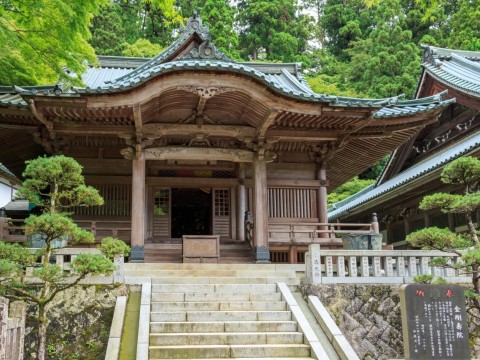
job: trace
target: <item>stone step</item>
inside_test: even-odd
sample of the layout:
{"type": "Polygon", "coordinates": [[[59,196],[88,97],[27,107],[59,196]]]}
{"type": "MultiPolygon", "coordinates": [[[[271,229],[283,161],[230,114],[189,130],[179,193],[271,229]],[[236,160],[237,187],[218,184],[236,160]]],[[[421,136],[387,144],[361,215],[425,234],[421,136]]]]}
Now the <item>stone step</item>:
{"type": "Polygon", "coordinates": [[[218,292],[219,293],[223,292],[230,293],[236,292],[237,293],[272,293],[277,291],[277,287],[275,283],[263,284],[199,284],[192,282],[194,283],[184,284],[185,283],[177,284],[173,283],[169,284],[152,284],[152,293],[160,293],[164,292],[171,293],[191,293],[195,292],[208,293],[218,292]]]}
{"type": "MultiPolygon", "coordinates": [[[[313,358],[309,357],[272,357],[270,358],[242,358],[242,360],[257,360],[261,359],[276,360],[313,360],[313,358]]],[[[234,358],[208,358],[211,360],[219,360],[232,359],[234,358]]],[[[150,359],[153,360],[165,360],[163,359],[150,359]]],[[[201,360],[199,359],[189,359],[192,360],[201,360]]]]}
{"type": "Polygon", "coordinates": [[[179,264],[163,263],[153,263],[149,264],[145,263],[125,263],[124,267],[126,271],[131,270],[270,270],[274,271],[281,270],[305,271],[305,264],[218,264],[196,263],[183,263],[179,264]]]}
{"type": "Polygon", "coordinates": [[[153,302],[151,305],[151,312],[188,310],[207,311],[252,310],[287,310],[286,301],[209,301],[204,301],[200,302],[190,301],[184,302],[153,302]]]}
{"type": "Polygon", "coordinates": [[[220,345],[273,344],[303,344],[303,333],[297,332],[253,332],[227,333],[220,332],[216,333],[174,333],[150,334],[150,346],[190,345],[220,345]]]}
{"type": "Polygon", "coordinates": [[[151,312],[151,322],[192,322],[223,321],[291,321],[291,311],[177,311],[166,311],[164,312],[151,312]]]}
{"type": "Polygon", "coordinates": [[[207,345],[197,346],[193,345],[155,346],[149,346],[149,356],[150,360],[159,359],[192,359],[196,358],[200,359],[211,358],[256,358],[295,357],[305,358],[310,356],[310,347],[306,345],[284,344],[267,344],[253,345],[250,344],[246,345],[207,345]]]}
{"type": "Polygon", "coordinates": [[[152,302],[171,301],[181,302],[182,301],[281,301],[281,293],[277,292],[271,293],[248,293],[244,292],[240,293],[235,292],[231,293],[226,292],[218,293],[204,293],[200,292],[190,293],[175,293],[153,293],[151,298],[152,302]]]}
{"type": "MultiPolygon", "coordinates": [[[[252,277],[244,277],[246,278],[238,277],[172,277],[170,278],[167,277],[163,278],[152,278],[152,283],[173,284],[274,284],[282,281],[288,285],[300,285],[300,279],[295,277],[288,277],[284,278],[278,277],[260,277],[256,278],[252,277]]],[[[148,277],[153,276],[146,273],[142,274],[133,275],[129,272],[124,275],[129,278],[133,277],[138,278],[148,277]]]]}
{"type": "Polygon", "coordinates": [[[149,276],[158,280],[162,280],[162,278],[192,278],[207,277],[211,278],[228,277],[251,278],[258,278],[262,277],[273,278],[296,278],[296,273],[292,270],[237,270],[233,269],[217,270],[185,270],[181,269],[177,270],[170,269],[164,270],[153,270],[145,269],[143,270],[127,270],[128,276],[149,276]]]}
{"type": "Polygon", "coordinates": [[[192,333],[227,332],[225,333],[234,332],[238,333],[241,332],[296,332],[298,328],[296,321],[219,321],[217,322],[152,322],[150,325],[151,334],[156,333],[192,333]]]}

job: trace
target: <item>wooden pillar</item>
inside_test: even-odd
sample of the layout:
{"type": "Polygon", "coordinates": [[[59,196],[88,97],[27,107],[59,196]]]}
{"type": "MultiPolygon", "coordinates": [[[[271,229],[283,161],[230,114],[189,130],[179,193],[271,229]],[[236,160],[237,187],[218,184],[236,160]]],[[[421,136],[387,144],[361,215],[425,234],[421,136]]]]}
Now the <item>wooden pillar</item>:
{"type": "Polygon", "coordinates": [[[131,224],[131,249],[130,262],[144,262],[144,245],[145,223],[145,158],[143,150],[136,159],[135,157],[132,162],[132,208],[131,215],[132,219],[131,224]]]}
{"type": "MultiPolygon", "coordinates": [[[[320,186],[317,193],[317,199],[318,217],[320,223],[328,223],[327,197],[327,182],[326,169],[321,166],[317,166],[316,173],[316,179],[320,181],[320,186]]],[[[329,238],[328,233],[320,233],[318,237],[325,238],[329,238]]],[[[328,226],[322,226],[319,230],[328,230],[328,226]]]]}
{"type": "Polygon", "coordinates": [[[260,159],[255,155],[252,165],[253,171],[253,191],[254,213],[254,257],[256,262],[270,262],[270,257],[268,245],[268,219],[267,196],[266,162],[265,159],[260,159]]]}
{"type": "Polygon", "coordinates": [[[237,220],[236,236],[238,241],[245,241],[244,223],[244,219],[246,208],[246,194],[244,182],[245,180],[245,166],[243,163],[239,163],[238,174],[237,197],[237,212],[236,216],[237,220]]]}

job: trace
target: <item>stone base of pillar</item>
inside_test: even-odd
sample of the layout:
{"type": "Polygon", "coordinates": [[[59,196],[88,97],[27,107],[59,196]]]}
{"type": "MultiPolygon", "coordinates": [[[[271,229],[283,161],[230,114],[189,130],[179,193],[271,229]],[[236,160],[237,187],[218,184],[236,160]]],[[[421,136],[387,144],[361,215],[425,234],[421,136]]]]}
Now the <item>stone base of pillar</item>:
{"type": "Polygon", "coordinates": [[[144,246],[142,245],[135,245],[131,247],[130,257],[129,258],[129,262],[135,262],[139,263],[139,262],[143,263],[144,261],[144,246]]]}
{"type": "Polygon", "coordinates": [[[268,247],[264,246],[254,247],[254,258],[257,264],[258,263],[270,263],[270,253],[268,247]]]}

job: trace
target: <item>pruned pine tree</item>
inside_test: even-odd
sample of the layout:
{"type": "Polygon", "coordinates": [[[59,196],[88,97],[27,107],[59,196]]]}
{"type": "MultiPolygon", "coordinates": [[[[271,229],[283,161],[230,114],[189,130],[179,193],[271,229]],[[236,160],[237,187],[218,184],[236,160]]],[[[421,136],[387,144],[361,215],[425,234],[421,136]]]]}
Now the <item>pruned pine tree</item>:
{"type": "MultiPolygon", "coordinates": [[[[431,261],[432,265],[459,270],[470,275],[472,280],[472,287],[464,292],[472,307],[480,311],[480,244],[476,228],[475,228],[473,215],[480,207],[480,192],[478,188],[480,180],[480,160],[474,157],[463,157],[452,162],[445,167],[441,175],[441,181],[445,184],[453,184],[462,186],[462,194],[438,193],[426,196],[420,204],[420,208],[424,210],[440,209],[443,213],[454,214],[463,214],[467,221],[467,232],[460,234],[455,233],[448,229],[433,227],[422,229],[408,235],[406,241],[416,247],[431,250],[438,250],[457,255],[461,257],[461,262],[453,262],[446,258],[436,258],[431,261]]],[[[433,281],[433,276],[423,276],[418,280],[427,281],[433,281]]]]}
{"type": "Polygon", "coordinates": [[[17,195],[31,202],[43,209],[42,215],[30,215],[25,222],[26,235],[34,235],[44,241],[44,246],[35,254],[16,244],[0,243],[0,294],[12,300],[20,300],[37,307],[36,317],[38,334],[37,360],[45,359],[49,305],[59,293],[76,285],[90,275],[111,274],[116,268],[111,259],[115,254],[124,255],[129,254],[129,247],[119,239],[107,239],[100,248],[104,254],[80,254],[71,263],[73,274],[67,274],[61,266],[51,263],[58,241],[67,238],[74,244],[90,244],[94,242],[93,234],[78,227],[69,216],[68,210],[78,206],[97,206],[103,204],[103,200],[96,189],[85,185],[81,167],[74,159],[63,156],[43,157],[27,162],[27,167],[23,174],[25,180],[17,195]],[[34,282],[25,282],[26,267],[33,267],[34,282]],[[41,263],[35,262],[40,257],[41,263]]]}

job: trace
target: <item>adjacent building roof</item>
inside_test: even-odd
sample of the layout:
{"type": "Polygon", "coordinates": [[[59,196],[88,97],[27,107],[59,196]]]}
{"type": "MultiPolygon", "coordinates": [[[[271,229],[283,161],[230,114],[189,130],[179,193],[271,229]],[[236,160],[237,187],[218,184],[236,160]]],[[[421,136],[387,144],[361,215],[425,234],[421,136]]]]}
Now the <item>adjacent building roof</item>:
{"type": "MultiPolygon", "coordinates": [[[[394,152],[377,183],[370,186],[344,200],[333,205],[333,209],[329,213],[329,219],[333,220],[346,215],[357,207],[377,199],[395,189],[412,182],[426,174],[467,153],[478,147],[480,143],[480,133],[476,129],[464,139],[455,139],[454,144],[443,140],[440,147],[435,149],[428,157],[418,158],[418,162],[410,160],[409,164],[405,163],[409,153],[413,151],[412,146],[417,138],[424,136],[434,130],[437,124],[431,124],[420,133],[394,152]]],[[[469,99],[466,103],[464,95],[470,99],[475,98],[480,100],[480,52],[456,50],[427,46],[422,46],[423,52],[422,75],[417,91],[417,98],[433,92],[453,92],[460,104],[469,107],[473,104],[469,99]]]]}
{"type": "Polygon", "coordinates": [[[388,192],[412,182],[426,174],[434,170],[442,167],[448,163],[474,150],[480,146],[480,132],[477,133],[452,146],[445,149],[426,160],[410,168],[380,185],[373,184],[348,198],[333,205],[333,209],[328,214],[330,222],[340,217],[348,214],[353,209],[357,207],[380,197],[388,192]]]}
{"type": "Polygon", "coordinates": [[[2,164],[0,162],[0,182],[2,182],[1,179],[2,178],[6,179],[10,185],[18,185],[20,184],[20,180],[7,168],[2,164]]]}
{"type": "Polygon", "coordinates": [[[429,46],[423,46],[423,63],[424,71],[435,79],[463,92],[464,92],[480,98],[480,52],[455,50],[440,48],[429,46]]]}

